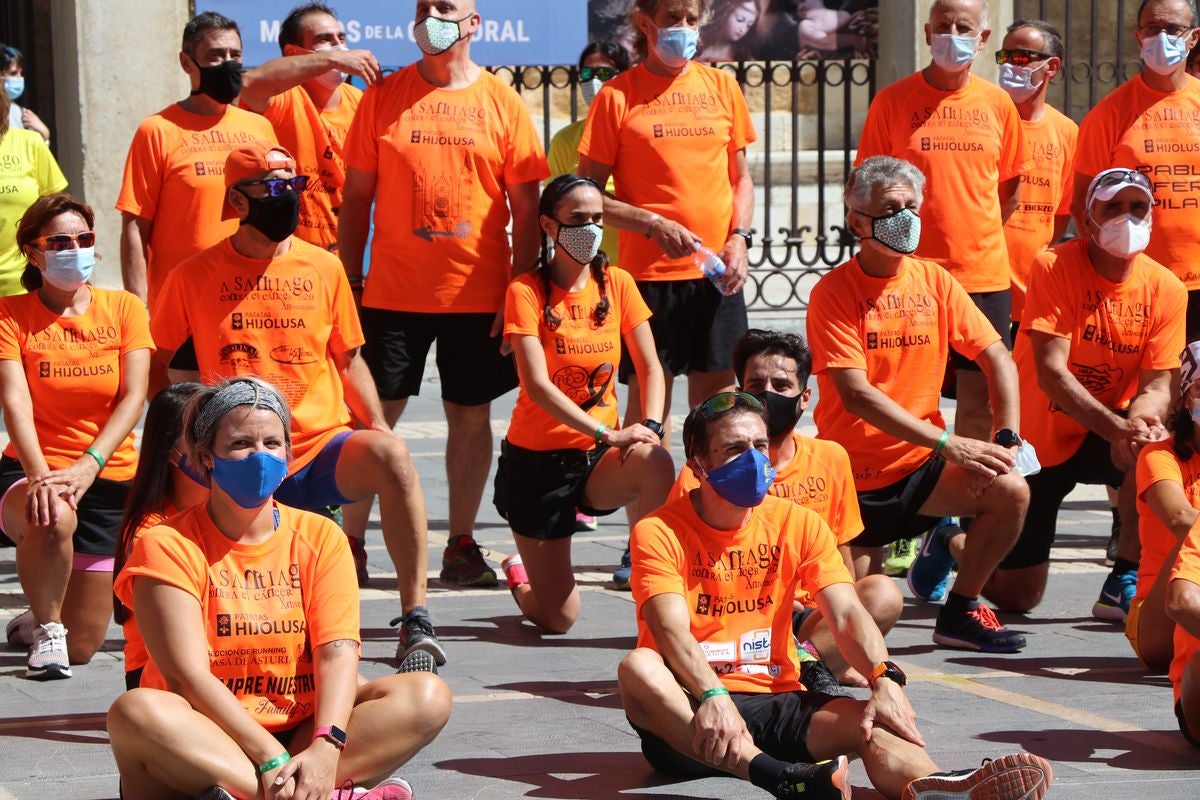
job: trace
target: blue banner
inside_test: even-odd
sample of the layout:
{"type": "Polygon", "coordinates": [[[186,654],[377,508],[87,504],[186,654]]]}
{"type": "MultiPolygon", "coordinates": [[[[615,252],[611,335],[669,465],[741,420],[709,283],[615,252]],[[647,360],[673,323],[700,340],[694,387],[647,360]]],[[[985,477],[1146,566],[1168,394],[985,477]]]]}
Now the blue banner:
{"type": "MultiPolygon", "coordinates": [[[[588,40],[588,8],[586,3],[572,0],[491,0],[479,4],[483,22],[471,46],[472,60],[485,66],[574,64],[588,40]]],[[[376,0],[333,0],[332,4],[346,29],[347,45],[353,49],[370,49],[383,68],[389,71],[417,61],[421,54],[411,36],[415,3],[383,2],[376,0]]],[[[281,55],[277,41],[281,22],[301,0],[195,0],[196,12],[216,11],[235,20],[241,28],[245,65],[254,66],[281,55]]]]}

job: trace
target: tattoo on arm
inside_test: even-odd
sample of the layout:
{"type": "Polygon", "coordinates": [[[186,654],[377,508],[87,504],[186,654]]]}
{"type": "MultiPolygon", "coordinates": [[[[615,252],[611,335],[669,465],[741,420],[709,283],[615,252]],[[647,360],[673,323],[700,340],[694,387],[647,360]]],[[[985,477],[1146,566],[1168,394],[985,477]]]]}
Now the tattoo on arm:
{"type": "Polygon", "coordinates": [[[356,640],[350,639],[341,639],[329,642],[328,645],[335,648],[348,647],[355,649],[359,648],[359,644],[356,640]]]}

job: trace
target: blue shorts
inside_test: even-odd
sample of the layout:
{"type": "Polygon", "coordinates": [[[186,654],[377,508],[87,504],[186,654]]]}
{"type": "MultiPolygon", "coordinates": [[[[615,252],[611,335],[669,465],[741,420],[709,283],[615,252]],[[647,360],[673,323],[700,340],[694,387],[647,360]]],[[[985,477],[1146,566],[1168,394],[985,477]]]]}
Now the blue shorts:
{"type": "Polygon", "coordinates": [[[286,505],[303,510],[322,510],[328,507],[353,503],[354,499],[345,497],[338,490],[335,477],[344,442],[357,431],[347,430],[337,434],[323,447],[318,455],[306,466],[284,479],[274,494],[276,500],[286,505]]]}

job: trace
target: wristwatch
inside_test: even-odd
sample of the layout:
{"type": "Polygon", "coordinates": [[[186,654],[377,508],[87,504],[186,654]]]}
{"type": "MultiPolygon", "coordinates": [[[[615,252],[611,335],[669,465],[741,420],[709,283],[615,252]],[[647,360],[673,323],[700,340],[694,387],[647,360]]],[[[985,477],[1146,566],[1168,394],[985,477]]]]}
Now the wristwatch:
{"type": "Polygon", "coordinates": [[[905,687],[907,680],[905,673],[892,661],[884,661],[876,665],[869,678],[869,684],[873,688],[877,680],[885,677],[891,680],[901,687],[905,687]]]}
{"type": "Polygon", "coordinates": [[[1010,429],[1005,428],[997,431],[993,440],[995,444],[1005,447],[1018,447],[1022,444],[1022,440],[1016,432],[1010,429]]]}
{"type": "Polygon", "coordinates": [[[656,420],[647,418],[640,423],[661,439],[664,435],[665,429],[662,423],[656,420]]]}
{"type": "Polygon", "coordinates": [[[313,742],[320,738],[326,738],[340,750],[344,750],[347,742],[347,735],[345,731],[338,727],[333,725],[327,725],[315,730],[313,736],[313,742]]]}
{"type": "Polygon", "coordinates": [[[751,230],[740,228],[736,228],[732,230],[731,234],[735,234],[741,236],[745,239],[747,249],[753,246],[753,234],[751,230]]]}

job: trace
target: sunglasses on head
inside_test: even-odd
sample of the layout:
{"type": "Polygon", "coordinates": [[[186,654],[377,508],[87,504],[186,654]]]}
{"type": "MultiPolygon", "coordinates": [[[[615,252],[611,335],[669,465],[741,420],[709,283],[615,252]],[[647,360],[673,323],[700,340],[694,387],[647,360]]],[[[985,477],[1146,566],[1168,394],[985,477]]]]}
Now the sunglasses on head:
{"type": "Polygon", "coordinates": [[[720,393],[709,398],[697,406],[700,413],[709,416],[726,412],[737,406],[739,402],[755,410],[763,410],[763,406],[760,400],[753,395],[743,391],[732,391],[720,393]]]}
{"type": "Polygon", "coordinates": [[[1035,61],[1040,61],[1054,57],[1049,54],[1027,49],[1017,48],[1013,49],[1002,49],[995,52],[995,62],[1000,65],[1007,64],[1012,64],[1018,66],[1024,66],[1035,61]]]}
{"type": "Polygon", "coordinates": [[[61,251],[76,248],[89,248],[95,246],[96,236],[95,231],[86,231],[76,234],[56,234],[40,237],[34,240],[34,244],[42,251],[61,251]]]}
{"type": "Polygon", "coordinates": [[[622,71],[613,67],[581,67],[579,71],[580,80],[587,81],[597,78],[602,81],[609,81],[622,71]]]}
{"type": "Polygon", "coordinates": [[[300,193],[306,189],[309,179],[308,175],[298,175],[291,178],[271,178],[249,181],[241,184],[242,187],[261,185],[265,186],[269,197],[278,197],[287,189],[300,193]]]}
{"type": "Polygon", "coordinates": [[[1102,188],[1123,183],[1132,183],[1152,192],[1153,191],[1151,182],[1147,175],[1137,170],[1120,170],[1108,172],[1096,182],[1092,193],[1102,188]]]}

